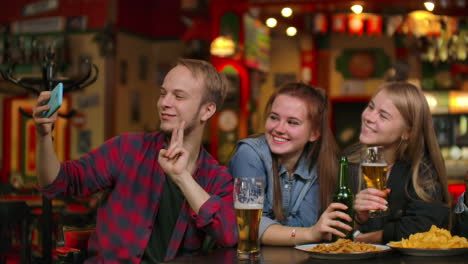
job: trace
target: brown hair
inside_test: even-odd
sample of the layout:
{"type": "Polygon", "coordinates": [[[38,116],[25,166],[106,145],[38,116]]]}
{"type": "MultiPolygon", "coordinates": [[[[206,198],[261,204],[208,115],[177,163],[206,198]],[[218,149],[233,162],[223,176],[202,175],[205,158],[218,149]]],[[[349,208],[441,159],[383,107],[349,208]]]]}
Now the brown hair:
{"type": "Polygon", "coordinates": [[[203,81],[204,88],[201,104],[209,102],[215,103],[216,107],[216,112],[220,110],[222,106],[227,93],[228,85],[227,80],[224,75],[217,71],[215,67],[209,63],[205,61],[201,60],[189,59],[179,59],[177,64],[185,67],[190,70],[190,71],[195,78],[203,81]]]}
{"type": "MultiPolygon", "coordinates": [[[[328,99],[323,89],[316,88],[304,83],[298,82],[294,82],[285,84],[270,97],[266,105],[264,115],[266,118],[271,111],[274,100],[280,95],[286,95],[298,98],[304,101],[308,107],[308,117],[312,124],[312,127],[318,131],[320,135],[316,141],[307,143],[303,149],[306,154],[309,161],[310,170],[314,166],[312,165],[317,164],[318,181],[320,188],[320,192],[319,196],[320,200],[320,210],[323,211],[331,202],[336,182],[337,175],[338,149],[332,133],[329,126],[329,120],[328,99]]],[[[278,171],[279,169],[278,158],[272,153],[273,163],[272,167],[273,173],[273,211],[276,219],[280,221],[285,219],[282,206],[282,196],[280,187],[278,171]]]]}
{"type": "Polygon", "coordinates": [[[439,146],[433,125],[432,116],[426,99],[422,91],[412,84],[405,82],[389,82],[381,85],[378,92],[385,91],[403,118],[410,131],[409,140],[403,140],[396,151],[395,156],[395,160],[405,160],[411,163],[412,179],[415,190],[418,196],[425,201],[434,201],[432,195],[435,191],[435,186],[434,181],[438,181],[441,185],[443,193],[444,202],[449,206],[450,202],[445,165],[439,146]],[[436,172],[435,177],[421,177],[419,171],[422,164],[424,169],[430,169],[431,164],[436,172]],[[425,155],[428,159],[429,165],[424,162],[425,155]]]}

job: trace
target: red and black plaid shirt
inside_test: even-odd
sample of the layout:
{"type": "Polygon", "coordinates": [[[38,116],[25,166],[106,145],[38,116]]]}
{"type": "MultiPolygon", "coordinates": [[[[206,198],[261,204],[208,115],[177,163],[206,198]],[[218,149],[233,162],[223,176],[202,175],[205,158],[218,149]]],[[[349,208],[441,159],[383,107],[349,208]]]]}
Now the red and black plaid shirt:
{"type": "MultiPolygon", "coordinates": [[[[87,260],[87,263],[139,263],[149,240],[153,228],[157,231],[158,227],[153,225],[158,208],[166,175],[157,161],[159,150],[166,147],[163,134],[157,133],[139,134],[126,134],[111,139],[101,146],[77,160],[62,163],[58,177],[53,183],[41,190],[50,198],[59,195],[87,196],[100,190],[112,188],[107,200],[97,211],[96,235],[91,236],[88,247],[89,253],[95,256],[87,260]]],[[[237,242],[237,231],[232,193],[233,189],[233,179],[224,166],[220,166],[203,147],[200,153],[196,172],[193,176],[200,186],[212,196],[204,203],[197,214],[189,207],[188,201],[184,201],[164,260],[170,260],[178,254],[192,253],[200,248],[207,234],[221,246],[234,246],[237,242]]]]}

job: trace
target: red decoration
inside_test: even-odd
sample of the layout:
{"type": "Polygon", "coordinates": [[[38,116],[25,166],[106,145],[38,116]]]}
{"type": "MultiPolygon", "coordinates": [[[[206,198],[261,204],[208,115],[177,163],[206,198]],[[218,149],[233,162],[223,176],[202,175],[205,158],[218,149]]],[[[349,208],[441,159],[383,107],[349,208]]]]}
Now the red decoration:
{"type": "Polygon", "coordinates": [[[181,38],[184,42],[188,42],[195,39],[201,39],[205,40],[210,41],[210,32],[211,31],[207,30],[210,26],[209,21],[206,20],[208,19],[202,18],[193,18],[192,20],[192,24],[184,33],[181,38]]]}
{"type": "Polygon", "coordinates": [[[314,32],[317,33],[326,34],[328,30],[328,22],[327,17],[326,15],[322,13],[319,13],[314,16],[314,32]]]}
{"type": "Polygon", "coordinates": [[[338,33],[345,33],[346,31],[346,15],[344,14],[334,14],[332,17],[332,31],[338,33]]]}
{"type": "Polygon", "coordinates": [[[349,60],[348,65],[350,72],[355,78],[362,79],[370,78],[375,72],[376,68],[376,63],[375,58],[371,53],[365,52],[357,52],[351,56],[349,60]]]}
{"type": "Polygon", "coordinates": [[[301,62],[301,80],[312,85],[317,85],[317,64],[316,66],[317,57],[316,50],[302,50],[300,54],[301,62]]]}
{"type": "Polygon", "coordinates": [[[348,18],[348,30],[350,34],[358,34],[356,35],[362,36],[364,31],[364,20],[362,15],[350,14],[348,18]]]}
{"type": "Polygon", "coordinates": [[[451,35],[456,34],[458,31],[458,23],[457,18],[453,17],[452,18],[448,17],[447,20],[447,27],[451,35]]]}
{"type": "Polygon", "coordinates": [[[376,35],[380,36],[382,33],[382,20],[383,22],[382,16],[376,15],[368,15],[367,22],[367,34],[370,35],[376,35]]]}
{"type": "Polygon", "coordinates": [[[429,29],[426,35],[428,38],[433,37],[440,37],[441,31],[441,25],[439,21],[438,21],[433,20],[429,21],[429,29]]]}

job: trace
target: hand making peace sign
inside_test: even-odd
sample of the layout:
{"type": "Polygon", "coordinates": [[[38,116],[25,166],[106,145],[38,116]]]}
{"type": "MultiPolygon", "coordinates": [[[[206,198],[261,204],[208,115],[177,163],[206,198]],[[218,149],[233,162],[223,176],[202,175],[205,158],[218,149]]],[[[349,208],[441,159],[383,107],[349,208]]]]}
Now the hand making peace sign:
{"type": "Polygon", "coordinates": [[[161,149],[159,153],[158,160],[159,163],[165,172],[171,177],[173,181],[177,183],[178,178],[181,177],[184,172],[188,172],[187,167],[188,165],[189,155],[188,151],[184,148],[183,144],[184,134],[184,129],[185,121],[182,121],[178,127],[173,129],[169,145],[167,149],[161,149]]]}

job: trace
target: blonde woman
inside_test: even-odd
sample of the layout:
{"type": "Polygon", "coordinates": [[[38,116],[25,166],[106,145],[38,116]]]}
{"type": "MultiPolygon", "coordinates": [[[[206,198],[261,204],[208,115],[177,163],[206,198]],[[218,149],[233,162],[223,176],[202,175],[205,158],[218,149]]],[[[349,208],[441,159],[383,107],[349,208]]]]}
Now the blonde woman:
{"type": "MultiPolygon", "coordinates": [[[[390,241],[396,241],[407,237],[411,234],[428,230],[432,224],[447,229],[449,225],[450,203],[445,166],[438,144],[433,126],[431,114],[425,97],[421,91],[413,85],[405,82],[390,82],[382,85],[367,106],[362,114],[362,119],[360,139],[361,146],[383,145],[386,160],[389,166],[387,174],[387,193],[373,188],[366,188],[358,192],[355,199],[356,221],[359,225],[360,234],[355,237],[358,241],[374,243],[386,243],[390,241]],[[389,216],[381,218],[369,218],[369,210],[389,209],[389,216]]],[[[359,148],[356,148],[349,158],[356,162],[351,171],[356,179],[359,174],[358,158],[359,148]]]]}

